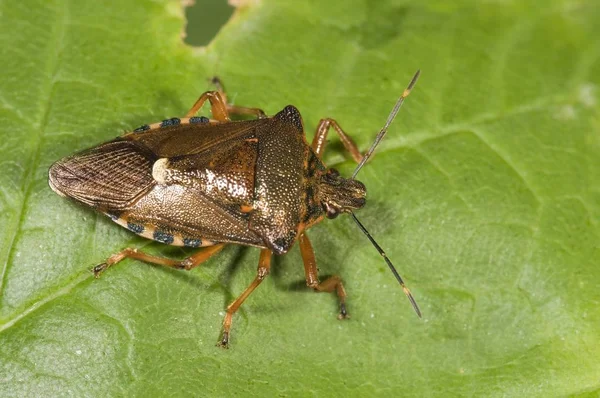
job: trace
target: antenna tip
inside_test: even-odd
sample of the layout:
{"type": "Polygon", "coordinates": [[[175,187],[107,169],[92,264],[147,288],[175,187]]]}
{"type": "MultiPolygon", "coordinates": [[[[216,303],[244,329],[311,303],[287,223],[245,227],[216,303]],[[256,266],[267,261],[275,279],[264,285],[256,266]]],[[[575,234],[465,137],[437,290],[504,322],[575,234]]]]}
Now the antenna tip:
{"type": "Polygon", "coordinates": [[[419,318],[422,319],[422,314],[412,294],[408,288],[404,285],[402,285],[402,288],[405,294],[409,300],[414,310],[419,318]]]}
{"type": "Polygon", "coordinates": [[[420,75],[420,68],[415,74],[407,87],[404,91],[402,95],[403,98],[406,98],[410,93],[417,81],[420,75]]]}

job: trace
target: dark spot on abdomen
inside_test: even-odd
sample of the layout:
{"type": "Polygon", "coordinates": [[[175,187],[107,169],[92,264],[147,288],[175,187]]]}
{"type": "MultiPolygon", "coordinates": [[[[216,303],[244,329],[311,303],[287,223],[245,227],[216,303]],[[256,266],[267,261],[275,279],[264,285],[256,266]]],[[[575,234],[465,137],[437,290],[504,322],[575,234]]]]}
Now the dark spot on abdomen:
{"type": "Polygon", "coordinates": [[[172,244],[174,240],[174,236],[172,234],[162,231],[158,230],[154,232],[153,237],[154,240],[167,244],[172,244]]]}

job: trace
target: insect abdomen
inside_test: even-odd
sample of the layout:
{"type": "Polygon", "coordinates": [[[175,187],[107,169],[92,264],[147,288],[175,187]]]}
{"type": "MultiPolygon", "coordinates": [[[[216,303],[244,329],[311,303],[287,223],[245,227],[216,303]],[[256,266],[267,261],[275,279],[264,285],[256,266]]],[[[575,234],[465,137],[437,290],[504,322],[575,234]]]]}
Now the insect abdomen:
{"type": "Polygon", "coordinates": [[[126,217],[120,217],[110,213],[106,213],[114,222],[145,238],[154,240],[168,245],[190,247],[200,247],[211,246],[215,244],[215,242],[207,239],[185,236],[182,233],[169,231],[152,224],[135,222],[130,220],[126,217]]]}

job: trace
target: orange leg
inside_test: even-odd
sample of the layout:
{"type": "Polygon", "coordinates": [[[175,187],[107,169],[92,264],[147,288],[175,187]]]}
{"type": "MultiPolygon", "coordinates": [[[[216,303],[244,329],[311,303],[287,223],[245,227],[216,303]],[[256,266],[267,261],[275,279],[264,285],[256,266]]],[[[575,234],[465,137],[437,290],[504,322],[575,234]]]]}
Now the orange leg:
{"type": "Polygon", "coordinates": [[[322,119],[319,123],[314,137],[312,143],[312,148],[319,158],[321,158],[325,148],[327,135],[330,129],[333,128],[339,136],[342,143],[346,149],[351,155],[354,160],[358,163],[362,160],[363,156],[354,142],[341,128],[335,120],[327,118],[328,119],[322,119]]]}
{"type": "Polygon", "coordinates": [[[217,91],[208,91],[202,94],[185,116],[187,118],[194,116],[201,108],[207,100],[210,102],[211,107],[211,111],[213,118],[219,121],[230,121],[229,114],[245,115],[253,115],[259,118],[267,117],[261,109],[255,108],[242,107],[228,104],[226,95],[221,82],[218,78],[214,77],[212,81],[217,87],[217,91]]]}
{"type": "Polygon", "coordinates": [[[207,100],[210,102],[211,107],[211,111],[213,119],[220,121],[230,121],[229,114],[227,108],[226,100],[219,91],[207,91],[201,95],[192,107],[186,114],[185,117],[188,118],[194,116],[201,108],[207,100]]]}
{"type": "Polygon", "coordinates": [[[136,249],[127,248],[111,256],[103,263],[96,266],[92,269],[96,278],[100,277],[101,273],[110,267],[126,258],[134,258],[146,262],[165,266],[170,268],[190,270],[196,267],[221,250],[225,244],[215,244],[217,245],[207,247],[187,258],[181,261],[174,260],[163,257],[159,257],[147,254],[136,249]]]}
{"type": "Polygon", "coordinates": [[[232,321],[232,317],[246,299],[248,297],[270,272],[270,268],[272,255],[271,251],[267,249],[262,249],[260,255],[259,263],[257,271],[257,275],[253,281],[237,299],[230,304],[227,308],[223,323],[223,331],[222,338],[217,345],[227,349],[228,347],[229,338],[232,321]]]}
{"type": "Polygon", "coordinates": [[[340,277],[338,276],[331,276],[323,282],[319,282],[318,277],[315,255],[311,244],[306,234],[302,232],[299,237],[299,244],[304,264],[306,280],[307,286],[308,286],[319,292],[336,292],[340,302],[340,312],[337,319],[344,319],[349,318],[346,308],[345,302],[346,296],[347,296],[340,277]]]}

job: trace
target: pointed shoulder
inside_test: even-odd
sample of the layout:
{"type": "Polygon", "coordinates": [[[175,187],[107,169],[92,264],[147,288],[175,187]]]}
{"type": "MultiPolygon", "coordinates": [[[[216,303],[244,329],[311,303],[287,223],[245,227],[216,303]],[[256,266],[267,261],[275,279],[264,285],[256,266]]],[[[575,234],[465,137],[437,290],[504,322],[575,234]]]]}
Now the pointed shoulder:
{"type": "Polygon", "coordinates": [[[273,118],[283,122],[294,128],[296,131],[301,133],[304,132],[303,120],[299,111],[296,107],[292,105],[288,105],[282,110],[273,117],[273,118]]]}
{"type": "Polygon", "coordinates": [[[258,133],[258,155],[256,163],[254,210],[250,217],[250,229],[262,237],[267,247],[277,254],[283,254],[291,248],[295,241],[301,220],[301,213],[303,201],[303,166],[310,149],[304,135],[302,118],[297,108],[289,105],[271,118],[269,124],[258,133]]]}

